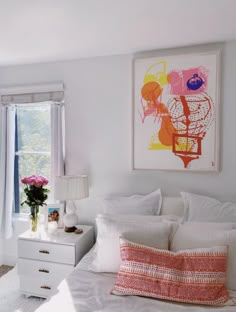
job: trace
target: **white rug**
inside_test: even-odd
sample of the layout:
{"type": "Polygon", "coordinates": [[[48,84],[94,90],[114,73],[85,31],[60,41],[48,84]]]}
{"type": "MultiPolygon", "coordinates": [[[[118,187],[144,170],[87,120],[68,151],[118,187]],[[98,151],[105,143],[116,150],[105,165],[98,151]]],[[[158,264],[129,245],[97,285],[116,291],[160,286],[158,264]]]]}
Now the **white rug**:
{"type": "Polygon", "coordinates": [[[0,311],[3,312],[33,312],[46,300],[39,298],[33,297],[25,298],[24,295],[20,294],[19,291],[19,279],[17,273],[17,268],[15,267],[10,271],[6,274],[1,277],[0,280],[0,311]]]}

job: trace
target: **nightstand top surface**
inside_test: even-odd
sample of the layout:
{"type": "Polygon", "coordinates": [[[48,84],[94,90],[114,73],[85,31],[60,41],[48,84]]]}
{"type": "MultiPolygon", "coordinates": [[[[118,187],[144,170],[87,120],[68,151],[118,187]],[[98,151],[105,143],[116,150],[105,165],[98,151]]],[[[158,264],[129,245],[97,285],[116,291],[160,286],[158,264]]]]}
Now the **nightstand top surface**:
{"type": "Polygon", "coordinates": [[[75,234],[74,232],[70,233],[65,232],[63,229],[59,229],[53,234],[49,234],[43,225],[40,229],[39,236],[37,237],[33,237],[31,232],[30,229],[18,236],[18,239],[29,240],[41,242],[47,242],[49,243],[73,245],[79,240],[89,231],[93,230],[93,226],[83,225],[79,225],[79,229],[80,228],[84,229],[82,234],[75,234]]]}

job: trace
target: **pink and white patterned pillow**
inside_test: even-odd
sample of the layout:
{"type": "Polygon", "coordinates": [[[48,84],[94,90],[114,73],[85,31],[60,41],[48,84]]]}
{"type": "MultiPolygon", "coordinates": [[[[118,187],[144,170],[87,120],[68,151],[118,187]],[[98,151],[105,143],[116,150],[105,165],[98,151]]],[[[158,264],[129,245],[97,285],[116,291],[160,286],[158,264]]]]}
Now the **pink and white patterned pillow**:
{"type": "Polygon", "coordinates": [[[175,252],[148,247],[131,242],[123,238],[120,238],[120,247],[122,260],[117,279],[111,293],[117,295],[136,295],[161,299],[179,302],[218,306],[219,305],[236,305],[229,296],[227,289],[225,288],[227,259],[227,246],[220,246],[175,252]]]}

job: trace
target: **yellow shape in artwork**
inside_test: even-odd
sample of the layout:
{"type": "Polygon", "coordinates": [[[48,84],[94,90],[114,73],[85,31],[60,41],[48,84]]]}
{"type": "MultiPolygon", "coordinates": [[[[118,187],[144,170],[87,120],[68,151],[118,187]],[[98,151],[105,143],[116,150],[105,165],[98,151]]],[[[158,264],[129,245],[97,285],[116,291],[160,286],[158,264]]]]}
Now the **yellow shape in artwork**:
{"type": "Polygon", "coordinates": [[[176,150],[179,151],[192,152],[193,150],[193,146],[194,146],[192,142],[187,142],[189,143],[183,142],[178,142],[178,144],[176,146],[176,150]]]}
{"type": "Polygon", "coordinates": [[[148,149],[151,150],[172,150],[172,146],[168,146],[163,144],[159,142],[157,135],[153,135],[151,138],[151,139],[148,149]]]}
{"type": "Polygon", "coordinates": [[[172,150],[172,146],[166,146],[160,143],[152,143],[150,144],[148,149],[151,150],[172,150]]]}
{"type": "Polygon", "coordinates": [[[167,62],[165,61],[161,61],[151,65],[147,70],[144,76],[144,84],[151,81],[157,81],[162,86],[168,84],[168,80],[166,70],[167,62]]]}

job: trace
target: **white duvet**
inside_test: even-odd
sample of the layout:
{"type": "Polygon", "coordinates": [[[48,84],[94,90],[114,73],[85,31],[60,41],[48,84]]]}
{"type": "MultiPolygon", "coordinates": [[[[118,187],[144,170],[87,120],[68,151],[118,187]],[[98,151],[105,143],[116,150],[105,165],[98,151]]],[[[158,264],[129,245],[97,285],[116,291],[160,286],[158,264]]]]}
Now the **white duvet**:
{"type": "Polygon", "coordinates": [[[88,268],[93,259],[93,251],[90,251],[82,260],[75,269],[58,287],[53,296],[34,312],[99,312],[147,312],[199,312],[203,311],[207,312],[211,311],[224,312],[236,312],[236,306],[220,307],[210,307],[185,304],[180,304],[135,296],[117,296],[110,294],[116,278],[116,274],[100,273],[91,272],[88,268]]]}

